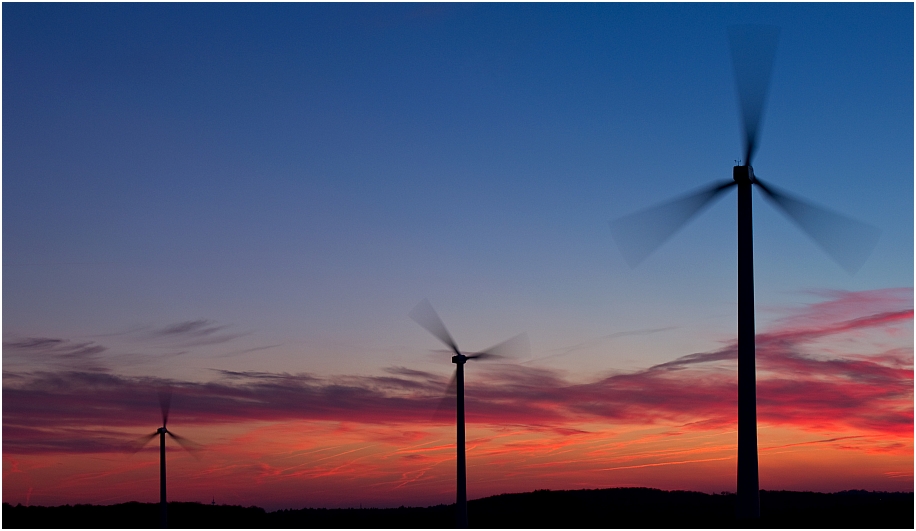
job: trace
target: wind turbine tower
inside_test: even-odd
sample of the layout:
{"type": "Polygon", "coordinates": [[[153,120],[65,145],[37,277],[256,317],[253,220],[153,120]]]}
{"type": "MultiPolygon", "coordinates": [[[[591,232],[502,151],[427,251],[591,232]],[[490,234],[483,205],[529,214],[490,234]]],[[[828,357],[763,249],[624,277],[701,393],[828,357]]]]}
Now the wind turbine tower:
{"type": "Polygon", "coordinates": [[[167,424],[170,407],[171,391],[167,390],[159,392],[159,398],[162,416],[162,426],[153,433],[143,437],[134,443],[131,448],[131,453],[136,453],[155,437],[159,436],[160,464],[160,528],[168,528],[167,484],[166,477],[166,435],[172,438],[197,460],[199,445],[183,437],[177,435],[167,429],[167,424]]]}
{"type": "Polygon", "coordinates": [[[451,359],[456,366],[456,371],[447,389],[455,388],[457,400],[457,450],[456,523],[458,528],[468,528],[465,432],[464,366],[469,359],[494,359],[514,357],[513,354],[522,349],[528,350],[527,336],[523,333],[484,351],[465,354],[461,352],[442,321],[429,302],[425,298],[410,313],[410,317],[446,345],[454,355],[451,359]]]}
{"type": "Polygon", "coordinates": [[[731,49],[744,130],[744,160],[733,168],[731,180],[717,183],[676,199],[618,219],[610,223],[613,236],[627,262],[634,267],[721,194],[732,187],[737,187],[738,306],[737,310],[738,390],[737,513],[738,518],[756,518],[760,517],[756,409],[756,395],[752,191],[754,185],[838,263],[853,275],[865,261],[877,242],[879,231],[875,228],[797,198],[761,181],[751,165],[758,143],[758,135],[776,49],[778,29],[770,26],[739,26],[730,28],[731,49]]]}

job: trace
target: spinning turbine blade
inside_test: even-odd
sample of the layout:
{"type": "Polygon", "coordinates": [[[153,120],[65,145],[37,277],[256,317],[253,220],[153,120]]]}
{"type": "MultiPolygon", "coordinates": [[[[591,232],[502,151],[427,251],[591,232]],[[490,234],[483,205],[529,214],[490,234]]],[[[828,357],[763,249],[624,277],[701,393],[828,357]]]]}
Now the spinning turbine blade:
{"type": "Polygon", "coordinates": [[[448,383],[445,393],[439,402],[433,416],[433,420],[441,420],[454,421],[454,417],[457,401],[457,369],[448,383]]]}
{"type": "Polygon", "coordinates": [[[744,165],[750,165],[757,145],[757,139],[766,98],[778,40],[779,28],[772,26],[762,26],[748,25],[729,27],[729,33],[733,63],[745,134],[744,140],[745,152],[744,165]]]}
{"type": "Polygon", "coordinates": [[[172,438],[183,448],[191,454],[194,458],[199,460],[200,458],[201,445],[198,444],[186,438],[178,436],[172,432],[167,430],[166,433],[172,438]]]}
{"type": "Polygon", "coordinates": [[[718,196],[727,189],[737,184],[733,181],[724,181],[673,200],[609,222],[612,234],[626,261],[632,268],[637,265],[718,196]]]}
{"type": "Polygon", "coordinates": [[[134,454],[138,452],[147,444],[152,440],[158,436],[158,432],[151,433],[153,434],[146,435],[131,442],[126,445],[125,451],[129,453],[134,454]]]}
{"type": "Polygon", "coordinates": [[[529,355],[530,349],[530,344],[526,333],[524,332],[483,351],[471,354],[467,356],[470,359],[474,358],[479,359],[499,359],[516,358],[529,355]]]}
{"type": "Polygon", "coordinates": [[[803,201],[756,179],[756,183],[764,193],[764,195],[774,203],[796,224],[824,250],[827,254],[850,274],[855,274],[862,266],[874,248],[880,235],[880,230],[870,225],[852,219],[821,207],[803,201]]]}
{"type": "Polygon", "coordinates": [[[167,424],[171,399],[172,391],[169,387],[169,389],[163,389],[158,392],[160,404],[162,415],[162,424],[164,428],[167,424]]]}
{"type": "Polygon", "coordinates": [[[409,316],[433,335],[452,349],[457,354],[461,354],[457,346],[447,330],[444,324],[427,299],[423,299],[410,313],[409,316]]]}

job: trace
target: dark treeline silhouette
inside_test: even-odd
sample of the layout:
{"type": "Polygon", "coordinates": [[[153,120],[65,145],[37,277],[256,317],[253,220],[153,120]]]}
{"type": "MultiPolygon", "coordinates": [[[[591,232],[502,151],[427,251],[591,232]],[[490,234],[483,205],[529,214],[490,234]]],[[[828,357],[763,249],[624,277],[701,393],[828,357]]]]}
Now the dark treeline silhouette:
{"type": "MultiPolygon", "coordinates": [[[[528,493],[498,495],[468,502],[468,519],[470,527],[485,528],[807,528],[889,528],[912,529],[914,524],[914,493],[847,491],[832,494],[784,491],[760,491],[761,519],[735,520],[736,495],[731,493],[712,494],[684,491],[666,491],[644,488],[619,488],[612,489],[563,491],[540,490],[528,493]]],[[[178,502],[169,504],[169,525],[178,528],[450,528],[455,526],[455,504],[422,508],[364,509],[292,509],[267,512],[262,508],[178,502]]],[[[131,502],[109,506],[84,505],[48,507],[3,504],[3,528],[156,528],[159,523],[159,504],[131,502]]]]}

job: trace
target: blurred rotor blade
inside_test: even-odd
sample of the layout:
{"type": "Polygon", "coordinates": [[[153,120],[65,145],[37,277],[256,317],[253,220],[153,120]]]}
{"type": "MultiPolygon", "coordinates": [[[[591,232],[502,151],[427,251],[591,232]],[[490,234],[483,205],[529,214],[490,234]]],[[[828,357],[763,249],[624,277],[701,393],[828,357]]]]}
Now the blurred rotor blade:
{"type": "Polygon", "coordinates": [[[202,446],[186,438],[177,435],[170,431],[166,430],[166,433],[176,441],[179,445],[187,451],[196,459],[200,460],[200,451],[202,450],[202,446]]]}
{"type": "Polygon", "coordinates": [[[410,313],[409,316],[433,335],[452,349],[456,354],[461,354],[457,346],[447,330],[444,324],[427,299],[423,299],[410,313]]]}
{"type": "Polygon", "coordinates": [[[757,145],[758,135],[776,51],[779,33],[779,28],[774,26],[747,25],[729,27],[729,35],[737,89],[741,108],[745,135],[744,140],[745,154],[743,165],[750,165],[757,145]]]}
{"type": "Polygon", "coordinates": [[[880,230],[875,227],[801,200],[756,179],[756,183],[764,193],[764,195],[774,203],[833,259],[851,275],[856,273],[868,258],[875,246],[880,235],[880,230]]]}
{"type": "Polygon", "coordinates": [[[158,435],[158,432],[154,432],[154,433],[144,436],[131,442],[126,445],[124,451],[131,454],[134,454],[138,452],[147,444],[158,435]]]}
{"type": "Polygon", "coordinates": [[[622,217],[610,222],[612,234],[626,261],[632,268],[637,265],[704,208],[710,204],[712,200],[736,183],[732,180],[717,183],[668,202],[622,217]]]}
{"type": "Polygon", "coordinates": [[[445,394],[440,401],[434,413],[432,419],[440,421],[455,420],[457,399],[457,368],[446,388],[445,394]]]}
{"type": "Polygon", "coordinates": [[[162,424],[164,428],[167,424],[171,399],[172,391],[170,387],[165,389],[161,389],[158,393],[162,415],[162,424]]]}
{"type": "Polygon", "coordinates": [[[527,334],[524,332],[483,351],[471,354],[467,356],[468,358],[489,359],[503,359],[527,357],[530,352],[530,345],[527,334]]]}

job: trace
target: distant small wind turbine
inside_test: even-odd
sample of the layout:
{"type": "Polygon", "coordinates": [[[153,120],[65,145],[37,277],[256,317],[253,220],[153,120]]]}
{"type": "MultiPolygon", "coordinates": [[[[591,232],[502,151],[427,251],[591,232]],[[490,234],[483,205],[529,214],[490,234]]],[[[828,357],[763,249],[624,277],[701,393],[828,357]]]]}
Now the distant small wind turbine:
{"type": "Polygon", "coordinates": [[[409,313],[411,318],[450,348],[453,353],[452,362],[456,364],[456,372],[448,386],[449,391],[455,387],[457,395],[457,495],[456,510],[457,528],[468,528],[466,481],[465,435],[464,392],[464,364],[471,359],[491,359],[508,358],[521,349],[527,349],[527,336],[523,333],[484,351],[464,354],[460,351],[440,318],[426,298],[409,313]]]}
{"type": "Polygon", "coordinates": [[[757,147],[757,138],[777,44],[778,29],[770,26],[741,26],[731,28],[730,36],[732,55],[744,128],[744,164],[733,166],[733,180],[717,183],[677,199],[615,220],[610,223],[613,236],[627,262],[634,267],[723,192],[737,185],[738,195],[738,451],[737,476],[737,515],[742,518],[756,518],[760,516],[757,448],[754,297],[752,211],[752,186],[756,184],[763,193],[849,273],[853,274],[862,266],[876,244],[879,234],[878,229],[798,199],[763,182],[755,174],[750,163],[757,147]]]}
{"type": "Polygon", "coordinates": [[[166,428],[169,413],[171,397],[171,390],[159,391],[159,398],[162,416],[162,427],[158,428],[154,433],[147,435],[136,441],[131,446],[131,452],[136,453],[150,441],[158,435],[160,439],[160,524],[162,528],[167,528],[166,466],[165,447],[166,434],[170,436],[194,457],[198,458],[199,445],[183,437],[178,436],[166,428]]]}

